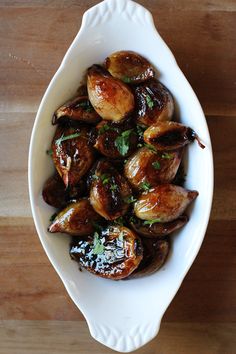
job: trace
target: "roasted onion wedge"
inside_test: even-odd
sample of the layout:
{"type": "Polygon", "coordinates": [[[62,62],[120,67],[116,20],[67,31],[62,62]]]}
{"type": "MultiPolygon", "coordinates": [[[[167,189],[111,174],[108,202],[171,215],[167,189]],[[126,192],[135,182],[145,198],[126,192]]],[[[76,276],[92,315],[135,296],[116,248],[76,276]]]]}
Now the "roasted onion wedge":
{"type": "Polygon", "coordinates": [[[54,207],[59,209],[63,208],[72,200],[76,200],[83,196],[86,192],[85,187],[85,182],[82,180],[79,181],[78,185],[66,188],[61,177],[56,173],[47,180],[44,185],[42,193],[43,198],[46,203],[54,207]]]}
{"type": "Polygon", "coordinates": [[[187,207],[198,195],[198,191],[191,191],[187,190],[182,187],[170,184],[164,184],[156,187],[152,189],[148,192],[142,194],[134,205],[134,209],[135,215],[139,218],[143,220],[149,220],[161,222],[163,223],[172,221],[180,217],[184,212],[187,207]]]}
{"type": "Polygon", "coordinates": [[[184,215],[182,216],[181,216],[177,219],[173,221],[165,223],[157,222],[151,223],[153,222],[144,221],[136,218],[132,218],[130,222],[130,225],[133,230],[138,234],[144,237],[153,238],[158,238],[160,239],[172,233],[185,225],[188,221],[188,217],[184,215]]]}
{"type": "Polygon", "coordinates": [[[93,239],[81,240],[72,243],[70,251],[71,258],[78,262],[83,267],[89,271],[101,277],[116,280],[122,279],[128,276],[137,268],[141,261],[143,256],[141,240],[139,238],[134,232],[127,228],[122,226],[111,226],[102,231],[101,236],[96,232],[93,239]]]}
{"type": "Polygon", "coordinates": [[[109,162],[105,160],[98,161],[97,167],[95,171],[91,185],[90,192],[90,201],[95,211],[103,217],[108,220],[114,220],[119,217],[123,215],[127,212],[129,205],[128,198],[132,195],[132,191],[128,183],[124,177],[120,174],[117,171],[109,162]]]}
{"type": "Polygon", "coordinates": [[[156,79],[153,79],[140,85],[135,88],[135,94],[136,108],[137,122],[144,125],[149,126],[155,124],[160,121],[167,121],[171,120],[174,110],[174,104],[172,96],[169,90],[162,84],[156,79]]]}
{"type": "Polygon", "coordinates": [[[96,138],[94,146],[100,153],[107,157],[116,159],[129,156],[135,149],[137,145],[137,136],[134,130],[131,125],[123,124],[114,124],[110,122],[102,120],[96,127],[96,138]]]}
{"type": "Polygon", "coordinates": [[[53,125],[57,124],[61,121],[63,120],[64,121],[69,118],[71,120],[82,122],[90,124],[98,123],[101,119],[90,103],[90,102],[87,96],[78,96],[74,98],[74,99],[67,102],[56,110],[54,114],[52,119],[52,123],[53,125]]]}
{"type": "Polygon", "coordinates": [[[132,51],[119,51],[112,54],[106,58],[105,62],[105,66],[112,76],[121,80],[127,83],[139,83],[145,81],[150,78],[154,77],[155,73],[153,68],[149,62],[142,56],[132,51]]]}
{"type": "Polygon", "coordinates": [[[92,105],[97,112],[102,118],[106,120],[119,121],[126,117],[134,108],[134,97],[129,87],[121,81],[112,77],[109,72],[102,67],[98,65],[94,65],[88,69],[87,86],[88,91],[89,99],[92,105]]]}
{"type": "Polygon", "coordinates": [[[162,151],[163,150],[172,150],[177,149],[186,145],[192,142],[196,139],[200,147],[203,148],[205,147],[200,141],[195,131],[188,127],[176,122],[158,122],[158,124],[149,127],[144,133],[144,140],[147,144],[151,144],[153,146],[158,150],[162,151]]]}
{"type": "Polygon", "coordinates": [[[132,186],[136,189],[142,189],[143,183],[147,182],[150,186],[154,187],[159,184],[166,183],[170,183],[174,178],[176,174],[180,164],[182,158],[183,150],[184,149],[180,149],[169,152],[163,152],[161,153],[147,147],[143,147],[135,152],[128,160],[125,165],[124,172],[125,176],[129,181],[132,186]]]}
{"type": "Polygon", "coordinates": [[[50,205],[56,208],[61,208],[65,207],[68,201],[68,196],[65,185],[62,179],[57,173],[47,179],[43,187],[42,195],[45,202],[50,205]]]}
{"type": "Polygon", "coordinates": [[[160,240],[146,239],[142,239],[143,249],[143,258],[138,267],[129,277],[128,279],[138,278],[144,276],[150,275],[160,269],[165,262],[169,252],[170,246],[168,240],[160,240]]]}
{"type": "Polygon", "coordinates": [[[65,233],[72,235],[82,236],[89,235],[94,232],[94,222],[101,220],[101,218],[94,210],[90,204],[88,199],[82,199],[77,202],[70,204],[58,214],[49,227],[49,232],[54,233],[58,232],[65,233]]]}
{"type": "Polygon", "coordinates": [[[55,166],[59,174],[62,178],[66,187],[70,185],[76,185],[85,174],[89,170],[92,165],[94,161],[94,152],[93,148],[88,145],[87,129],[83,127],[81,128],[65,128],[58,125],[52,144],[52,149],[53,153],[52,155],[55,166]]]}

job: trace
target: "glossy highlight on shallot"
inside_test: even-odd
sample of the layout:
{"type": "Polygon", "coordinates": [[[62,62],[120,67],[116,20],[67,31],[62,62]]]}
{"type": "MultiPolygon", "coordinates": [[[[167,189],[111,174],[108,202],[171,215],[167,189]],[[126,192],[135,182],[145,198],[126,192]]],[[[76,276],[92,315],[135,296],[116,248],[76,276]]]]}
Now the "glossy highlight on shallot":
{"type": "Polygon", "coordinates": [[[159,270],[168,257],[171,245],[170,236],[186,224],[190,218],[187,207],[198,197],[198,192],[186,189],[183,184],[183,157],[187,146],[196,140],[200,147],[204,148],[196,132],[189,127],[174,121],[174,100],[170,91],[157,78],[154,67],[146,58],[135,52],[122,50],[111,54],[105,60],[103,65],[95,64],[88,68],[85,79],[86,85],[80,86],[74,98],[61,105],[52,116],[52,124],[57,127],[48,153],[51,157],[55,167],[55,172],[45,183],[42,189],[42,195],[45,202],[58,210],[52,218],[48,230],[50,234],[63,233],[71,237],[70,256],[81,267],[97,276],[113,280],[131,279],[149,275],[159,270]]]}

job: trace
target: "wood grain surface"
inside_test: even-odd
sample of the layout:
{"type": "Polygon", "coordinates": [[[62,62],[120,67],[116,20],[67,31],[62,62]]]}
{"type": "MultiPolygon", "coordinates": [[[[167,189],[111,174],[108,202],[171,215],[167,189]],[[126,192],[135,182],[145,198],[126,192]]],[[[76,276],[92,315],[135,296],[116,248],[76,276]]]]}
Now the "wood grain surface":
{"type": "MultiPolygon", "coordinates": [[[[27,186],[27,158],[30,135],[38,105],[47,86],[79,28],[83,12],[99,1],[85,0],[33,0],[0,0],[0,149],[1,153],[0,170],[0,354],[62,354],[73,353],[86,354],[114,353],[92,339],[82,315],[73,304],[47,258],[38,239],[31,216],[27,186]]],[[[212,213],[206,236],[199,254],[177,295],[165,314],[159,335],[151,343],[136,352],[140,354],[236,354],[236,164],[235,160],[236,152],[236,2],[232,0],[140,0],[152,13],[159,32],[175,54],[178,63],[196,92],[205,111],[213,144],[215,173],[215,190],[212,213]]]]}

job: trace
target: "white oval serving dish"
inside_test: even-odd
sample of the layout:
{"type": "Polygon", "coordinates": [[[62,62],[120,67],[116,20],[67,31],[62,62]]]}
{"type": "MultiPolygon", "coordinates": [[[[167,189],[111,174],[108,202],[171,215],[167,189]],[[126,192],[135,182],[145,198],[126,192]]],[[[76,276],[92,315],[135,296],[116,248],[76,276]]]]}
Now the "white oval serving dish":
{"type": "Polygon", "coordinates": [[[198,100],[191,87],[178,66],[172,54],[156,30],[150,12],[138,4],[130,0],[105,0],[87,11],[83,17],[81,29],[74,40],[47,89],[39,108],[32,132],[29,155],[29,189],[32,212],[38,234],[47,255],[64,284],[70,296],[86,318],[91,334],[96,340],[113,349],[122,352],[130,352],[142,346],[157,335],[163,315],[175,295],[194,260],[202,243],[209,219],[213,192],[213,164],[211,144],[205,117],[198,100]],[[50,217],[54,210],[44,203],[41,194],[44,182],[52,174],[53,168],[51,160],[45,152],[49,147],[55,128],[51,124],[51,117],[56,108],[73,96],[86,69],[94,63],[101,63],[108,54],[121,49],[136,51],[151,61],[156,68],[160,79],[171,91],[175,99],[176,110],[182,123],[188,125],[198,133],[206,147],[203,151],[195,142],[188,149],[188,159],[186,188],[199,190],[199,196],[192,207],[189,223],[173,237],[172,248],[167,261],[161,270],[150,276],[139,279],[117,282],[96,277],[85,271],[79,273],[77,263],[71,260],[68,252],[70,237],[63,235],[52,235],[47,232],[50,217]]]}

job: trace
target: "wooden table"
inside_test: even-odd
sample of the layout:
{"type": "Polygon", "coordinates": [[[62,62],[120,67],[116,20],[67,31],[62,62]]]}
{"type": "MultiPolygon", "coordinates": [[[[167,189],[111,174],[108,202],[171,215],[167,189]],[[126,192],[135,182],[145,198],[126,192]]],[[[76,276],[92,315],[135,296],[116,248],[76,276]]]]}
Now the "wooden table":
{"type": "MultiPolygon", "coordinates": [[[[0,188],[1,192],[0,215],[0,279],[0,354],[25,354],[112,353],[113,351],[97,343],[91,338],[83,317],[68,296],[62,284],[48,260],[37,237],[30,211],[27,186],[27,158],[30,135],[39,102],[50,80],[60,63],[68,46],[78,30],[83,12],[99,1],[91,0],[0,0],[1,61],[0,72],[0,149],[1,153],[0,168],[0,188]]],[[[140,0],[153,14],[157,26],[161,34],[173,51],[180,66],[196,92],[203,106],[207,119],[213,143],[215,168],[215,193],[211,218],[205,240],[198,256],[177,295],[165,315],[158,337],[136,353],[142,354],[216,354],[236,354],[236,176],[236,151],[235,147],[236,111],[236,45],[236,4],[234,0],[140,0]]]]}

